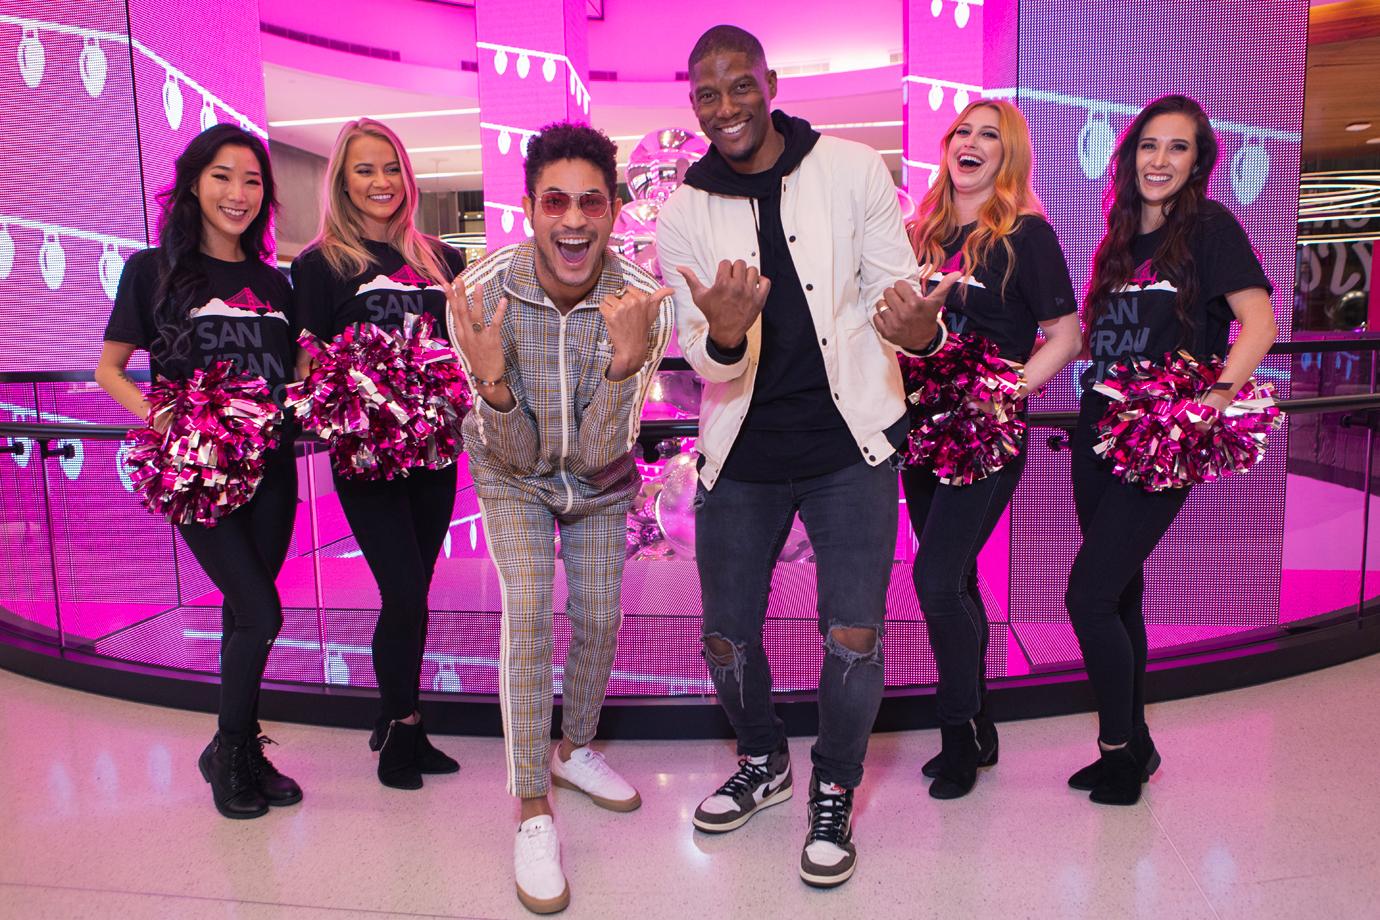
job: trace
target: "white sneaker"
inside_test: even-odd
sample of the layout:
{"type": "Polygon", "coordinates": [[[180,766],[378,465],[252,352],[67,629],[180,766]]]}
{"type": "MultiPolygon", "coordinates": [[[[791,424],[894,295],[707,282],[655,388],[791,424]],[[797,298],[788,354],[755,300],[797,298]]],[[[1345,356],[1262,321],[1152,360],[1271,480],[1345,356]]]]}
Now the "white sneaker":
{"type": "Polygon", "coordinates": [[[550,763],[552,778],[555,785],[580,791],[587,795],[599,806],[618,812],[628,812],[637,809],[642,804],[638,791],[607,764],[602,754],[586,746],[574,749],[569,761],[561,761],[558,748],[552,752],[550,763]]]}
{"type": "Polygon", "coordinates": [[[532,912],[542,914],[559,912],[567,907],[570,899],[569,888],[561,867],[559,842],[552,817],[548,815],[539,815],[522,823],[516,837],[514,849],[514,866],[517,896],[523,905],[532,912]]]}

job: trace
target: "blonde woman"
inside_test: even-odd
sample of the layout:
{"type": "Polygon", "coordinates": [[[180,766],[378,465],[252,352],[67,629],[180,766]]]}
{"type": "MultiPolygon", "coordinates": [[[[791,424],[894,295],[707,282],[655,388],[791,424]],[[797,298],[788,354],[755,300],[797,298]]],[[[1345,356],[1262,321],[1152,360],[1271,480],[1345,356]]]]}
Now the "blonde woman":
{"type": "MultiPolygon", "coordinates": [[[[334,145],[327,169],[319,236],[292,264],[292,278],[305,328],[326,341],[354,323],[371,323],[389,332],[401,327],[405,314],[432,314],[438,338],[446,337],[446,286],[465,268],[461,254],[414,227],[419,195],[414,173],[402,143],[388,127],[368,118],[345,124],[334,145]]],[[[442,470],[415,469],[405,478],[373,481],[334,476],[342,509],[379,588],[381,607],[372,642],[373,661],[382,704],[369,745],[379,751],[378,776],[383,785],[405,789],[421,789],[423,774],[456,772],[458,763],[432,746],[422,725],[418,705],[421,668],[427,630],[429,586],[453,510],[457,472],[454,464],[442,470]]]]}
{"type": "MultiPolygon", "coordinates": [[[[923,278],[936,279],[954,271],[961,274],[945,303],[945,321],[951,333],[984,336],[1009,360],[1026,363],[1023,394],[1039,388],[1078,354],[1082,342],[1069,272],[1058,241],[1031,186],[1032,158],[1028,127],[1017,107],[1005,101],[981,100],[966,106],[945,134],[939,171],[910,230],[923,278]],[[1042,330],[1047,342],[1036,352],[1036,332],[1042,330]]],[[[998,751],[996,728],[983,711],[988,624],[977,583],[976,558],[1014,493],[1024,465],[1024,451],[1000,471],[968,485],[944,485],[928,468],[910,467],[901,474],[908,512],[920,544],[913,575],[938,669],[937,707],[942,739],[942,752],[925,765],[922,772],[933,779],[930,795],[942,800],[965,796],[975,784],[977,767],[995,764],[998,751]]]]}

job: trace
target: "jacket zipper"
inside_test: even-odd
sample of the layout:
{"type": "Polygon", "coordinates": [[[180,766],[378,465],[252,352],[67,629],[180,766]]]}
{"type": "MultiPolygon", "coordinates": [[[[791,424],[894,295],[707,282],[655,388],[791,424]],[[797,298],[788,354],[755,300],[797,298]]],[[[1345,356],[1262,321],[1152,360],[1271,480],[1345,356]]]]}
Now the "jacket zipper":
{"type": "Polygon", "coordinates": [[[558,367],[560,382],[561,416],[562,431],[560,456],[558,460],[558,474],[566,492],[566,502],[562,513],[569,513],[573,507],[575,498],[573,489],[570,483],[565,462],[569,447],[569,421],[568,416],[569,402],[566,360],[566,314],[559,314],[558,352],[558,367]]]}

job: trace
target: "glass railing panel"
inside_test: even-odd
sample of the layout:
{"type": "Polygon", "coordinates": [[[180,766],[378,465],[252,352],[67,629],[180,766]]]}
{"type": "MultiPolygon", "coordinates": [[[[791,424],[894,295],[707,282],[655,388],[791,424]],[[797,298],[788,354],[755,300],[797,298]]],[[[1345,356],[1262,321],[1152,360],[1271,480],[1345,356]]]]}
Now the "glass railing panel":
{"type": "MultiPolygon", "coordinates": [[[[58,611],[50,546],[50,538],[44,491],[44,461],[40,456],[38,443],[29,439],[0,437],[0,624],[54,642],[58,640],[58,611]]],[[[38,420],[34,385],[25,383],[0,383],[0,420],[32,424],[38,420]]]]}

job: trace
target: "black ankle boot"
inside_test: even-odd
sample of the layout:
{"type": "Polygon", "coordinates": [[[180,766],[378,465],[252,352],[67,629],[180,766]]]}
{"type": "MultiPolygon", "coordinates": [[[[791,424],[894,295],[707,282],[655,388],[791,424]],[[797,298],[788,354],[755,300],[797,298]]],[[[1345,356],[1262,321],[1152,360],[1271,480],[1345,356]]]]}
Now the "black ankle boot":
{"type": "MultiPolygon", "coordinates": [[[[1154,744],[1146,725],[1142,724],[1134,729],[1129,746],[1142,767],[1141,782],[1147,782],[1161,764],[1161,757],[1154,744]]],[[[1074,773],[1068,780],[1068,786],[1081,791],[1090,791],[1099,783],[1103,762],[1099,759],[1074,773]]]]}
{"type": "Polygon", "coordinates": [[[940,727],[942,742],[940,757],[939,773],[930,786],[929,793],[932,798],[944,800],[959,798],[969,793],[976,782],[979,750],[972,722],[966,722],[955,726],[944,725],[940,727]]]}
{"type": "Polygon", "coordinates": [[[269,744],[278,744],[267,736],[261,734],[255,739],[249,742],[249,763],[254,782],[261,794],[270,806],[286,806],[298,803],[302,798],[302,790],[296,781],[280,772],[264,753],[264,747],[269,744]]]}
{"type": "Polygon", "coordinates": [[[417,730],[416,753],[416,764],[421,774],[449,774],[458,772],[460,768],[458,761],[436,748],[430,741],[426,731],[422,723],[418,722],[416,726],[417,730]]]}
{"type": "Polygon", "coordinates": [[[249,749],[253,742],[227,743],[218,732],[199,757],[198,765],[203,778],[211,785],[215,807],[223,816],[233,819],[250,819],[260,817],[268,812],[268,803],[254,781],[249,749]]]}
{"type": "Polygon", "coordinates": [[[416,760],[417,737],[420,729],[420,725],[391,721],[380,741],[377,775],[383,785],[400,789],[413,790],[422,788],[423,782],[416,760]]]}
{"type": "Polygon", "coordinates": [[[1090,792],[1090,800],[1099,804],[1130,806],[1140,800],[1142,767],[1129,745],[1120,748],[1100,751],[1101,774],[1098,782],[1090,792]]]}
{"type": "MultiPolygon", "coordinates": [[[[977,767],[984,768],[993,766],[998,762],[999,748],[999,740],[997,731],[993,722],[985,713],[979,712],[973,720],[979,751],[977,767]]],[[[942,757],[942,752],[929,759],[922,767],[922,775],[932,779],[939,776],[942,757]]]]}

